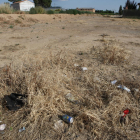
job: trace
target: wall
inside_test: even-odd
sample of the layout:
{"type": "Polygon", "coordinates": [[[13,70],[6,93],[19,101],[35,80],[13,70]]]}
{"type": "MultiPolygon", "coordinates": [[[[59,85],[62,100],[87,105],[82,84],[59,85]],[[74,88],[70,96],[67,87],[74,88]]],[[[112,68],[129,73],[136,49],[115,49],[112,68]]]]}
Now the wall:
{"type": "Polygon", "coordinates": [[[140,10],[124,10],[123,12],[123,16],[126,17],[132,17],[130,16],[135,17],[140,17],[140,10]]]}
{"type": "Polygon", "coordinates": [[[85,11],[94,12],[95,14],[95,9],[83,9],[77,8],[77,10],[81,11],[85,11]]]}
{"type": "Polygon", "coordinates": [[[11,7],[13,7],[13,9],[20,10],[19,3],[14,3],[16,4],[11,4],[11,7]]]}
{"type": "Polygon", "coordinates": [[[20,5],[20,10],[23,11],[30,11],[30,9],[35,7],[35,4],[29,1],[23,1],[25,2],[21,2],[20,5]]]}

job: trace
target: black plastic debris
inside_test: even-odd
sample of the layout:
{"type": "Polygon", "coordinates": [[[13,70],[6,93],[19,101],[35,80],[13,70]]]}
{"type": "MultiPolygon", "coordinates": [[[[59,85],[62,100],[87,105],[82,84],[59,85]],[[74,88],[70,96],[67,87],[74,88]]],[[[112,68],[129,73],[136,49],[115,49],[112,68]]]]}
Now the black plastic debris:
{"type": "Polygon", "coordinates": [[[121,124],[124,123],[125,125],[125,117],[121,116],[120,118],[120,122],[121,124]]]}
{"type": "Polygon", "coordinates": [[[16,111],[17,110],[24,106],[25,102],[25,98],[28,96],[25,95],[13,93],[9,94],[11,95],[6,95],[5,94],[4,99],[6,103],[6,107],[10,110],[16,111]]]}

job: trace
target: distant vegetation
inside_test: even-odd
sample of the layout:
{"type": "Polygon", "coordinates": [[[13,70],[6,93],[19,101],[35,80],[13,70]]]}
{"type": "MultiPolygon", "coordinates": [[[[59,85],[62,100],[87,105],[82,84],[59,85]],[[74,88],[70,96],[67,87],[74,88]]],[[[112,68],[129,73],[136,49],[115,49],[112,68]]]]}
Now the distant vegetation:
{"type": "Polygon", "coordinates": [[[48,10],[47,13],[48,14],[54,14],[56,12],[52,10],[48,10]]]}
{"type": "Polygon", "coordinates": [[[0,14],[25,14],[29,12],[19,11],[21,10],[16,10],[11,7],[9,6],[11,5],[5,4],[1,4],[0,7],[0,14]]]}
{"type": "Polygon", "coordinates": [[[132,9],[136,10],[137,8],[137,3],[134,1],[127,0],[125,4],[124,9],[127,7],[128,9],[132,9]]]}
{"type": "Polygon", "coordinates": [[[4,13],[7,14],[12,14],[14,11],[15,10],[8,5],[3,4],[1,5],[0,6],[0,14],[4,13]]]}
{"type": "Polygon", "coordinates": [[[29,14],[60,14],[58,13],[65,14],[75,14],[73,15],[82,14],[91,14],[94,12],[84,11],[79,11],[75,9],[71,9],[64,11],[59,9],[55,10],[49,10],[47,11],[43,8],[39,6],[40,7],[31,8],[29,14]]]}
{"type": "Polygon", "coordinates": [[[46,14],[46,10],[40,6],[36,6],[38,7],[32,8],[30,9],[29,14],[46,14]]]}
{"type": "Polygon", "coordinates": [[[106,14],[110,15],[114,15],[114,11],[108,10],[102,11],[104,10],[96,10],[95,13],[98,14],[106,15],[106,14]]]}
{"type": "Polygon", "coordinates": [[[70,10],[62,11],[62,9],[59,13],[74,14],[74,15],[79,14],[92,14],[94,12],[84,11],[79,11],[75,9],[68,9],[70,10]]]}
{"type": "MultiPolygon", "coordinates": [[[[85,14],[94,14],[93,12],[87,11],[80,11],[75,9],[71,9],[64,11],[60,9],[52,10],[48,10],[48,11],[43,8],[44,7],[38,6],[34,8],[31,8],[29,12],[27,12],[16,10],[12,8],[8,5],[4,4],[3,4],[1,5],[0,6],[0,14],[4,14],[2,13],[7,14],[60,14],[58,13],[63,14],[71,14],[75,15],[80,14],[78,15],[85,14]]],[[[101,14],[103,15],[108,14],[110,15],[114,14],[114,11],[108,10],[104,11],[102,10],[96,10],[95,14],[96,13],[97,14],[101,14]]]]}

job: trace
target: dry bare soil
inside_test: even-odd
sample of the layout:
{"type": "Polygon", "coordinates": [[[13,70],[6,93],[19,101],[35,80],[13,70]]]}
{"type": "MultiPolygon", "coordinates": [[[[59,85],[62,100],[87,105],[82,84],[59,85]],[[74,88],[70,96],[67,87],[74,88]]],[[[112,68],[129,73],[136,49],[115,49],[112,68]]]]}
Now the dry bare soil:
{"type": "Polygon", "coordinates": [[[0,121],[6,125],[6,129],[0,132],[0,139],[9,140],[52,140],[56,139],[61,140],[105,140],[140,139],[140,115],[139,111],[140,107],[140,89],[139,85],[140,81],[140,20],[136,19],[129,19],[105,17],[97,15],[63,15],[59,14],[55,15],[10,15],[0,14],[0,72],[0,121]],[[14,92],[27,95],[26,103],[24,107],[14,112],[8,110],[5,106],[3,99],[4,95],[8,95],[14,92]],[[69,124],[65,123],[57,129],[54,124],[60,120],[59,115],[68,114],[74,118],[74,124],[69,124]],[[125,109],[129,109],[130,113],[125,118],[124,122],[120,124],[120,118],[125,109]],[[68,93],[72,94],[79,103],[71,102],[65,97],[68,93]],[[124,91],[116,87],[121,84],[129,88],[131,92],[124,91]],[[26,130],[20,133],[17,131],[24,126],[26,130]],[[113,80],[119,81],[114,85],[110,85],[113,80]],[[81,67],[87,67],[88,71],[82,71],[81,67]]]}

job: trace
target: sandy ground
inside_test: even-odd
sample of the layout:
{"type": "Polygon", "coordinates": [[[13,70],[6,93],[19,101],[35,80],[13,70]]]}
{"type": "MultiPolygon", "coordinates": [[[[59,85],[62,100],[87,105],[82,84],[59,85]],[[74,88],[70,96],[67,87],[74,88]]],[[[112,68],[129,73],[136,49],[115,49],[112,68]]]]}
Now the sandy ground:
{"type": "Polygon", "coordinates": [[[61,50],[65,50],[73,54],[77,53],[78,51],[82,51],[90,49],[91,47],[101,45],[103,37],[101,35],[106,34],[104,35],[108,35],[103,38],[106,40],[116,40],[120,46],[124,47],[132,51],[133,55],[133,63],[138,63],[140,58],[140,48],[139,50],[140,44],[140,20],[136,19],[135,20],[131,19],[113,18],[105,17],[94,15],[75,15],[77,16],[71,15],[4,15],[0,15],[0,68],[7,64],[11,62],[12,59],[18,58],[18,61],[24,55],[31,54],[35,56],[42,53],[42,52],[46,54],[52,52],[56,52],[61,50]]]}

